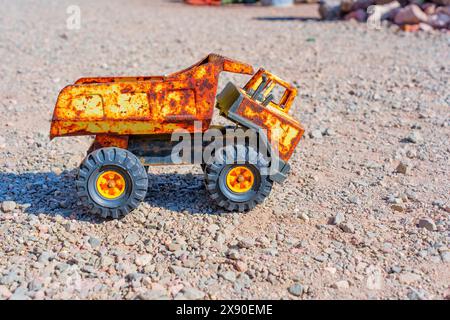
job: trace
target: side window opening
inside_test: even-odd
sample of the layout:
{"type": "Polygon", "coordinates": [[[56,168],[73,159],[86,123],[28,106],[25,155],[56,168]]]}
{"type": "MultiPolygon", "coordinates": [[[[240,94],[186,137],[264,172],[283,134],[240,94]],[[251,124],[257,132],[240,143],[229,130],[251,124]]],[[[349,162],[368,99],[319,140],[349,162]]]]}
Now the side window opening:
{"type": "Polygon", "coordinates": [[[270,95],[272,96],[271,102],[276,105],[282,107],[281,104],[286,91],[286,88],[275,82],[272,82],[267,88],[264,94],[265,99],[266,98],[270,95]]]}
{"type": "Polygon", "coordinates": [[[286,105],[285,105],[289,98],[290,92],[287,87],[270,75],[262,73],[259,79],[255,79],[255,81],[246,89],[249,96],[254,100],[260,103],[264,106],[268,106],[269,105],[278,109],[285,111],[286,105]]]}

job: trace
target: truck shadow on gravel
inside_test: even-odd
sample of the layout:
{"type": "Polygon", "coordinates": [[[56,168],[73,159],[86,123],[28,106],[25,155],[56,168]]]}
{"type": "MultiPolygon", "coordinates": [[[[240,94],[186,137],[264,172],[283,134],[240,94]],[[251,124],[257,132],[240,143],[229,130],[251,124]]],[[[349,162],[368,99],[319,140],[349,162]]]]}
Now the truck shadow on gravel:
{"type": "MultiPolygon", "coordinates": [[[[0,202],[10,200],[14,201],[21,210],[29,214],[61,215],[68,218],[97,223],[105,222],[105,219],[91,215],[79,202],[76,194],[75,183],[77,169],[64,171],[59,175],[52,172],[30,172],[18,174],[14,173],[0,173],[0,202]]],[[[149,186],[145,202],[153,208],[160,208],[182,213],[197,214],[218,214],[225,213],[209,200],[204,187],[202,175],[170,173],[172,174],[149,174],[149,186]]]]}
{"type": "Polygon", "coordinates": [[[226,212],[215,205],[208,197],[204,184],[204,179],[202,174],[194,174],[190,173],[184,174],[173,173],[167,174],[153,174],[149,173],[149,186],[145,200],[150,206],[164,208],[173,211],[194,214],[222,214],[226,212]]]}

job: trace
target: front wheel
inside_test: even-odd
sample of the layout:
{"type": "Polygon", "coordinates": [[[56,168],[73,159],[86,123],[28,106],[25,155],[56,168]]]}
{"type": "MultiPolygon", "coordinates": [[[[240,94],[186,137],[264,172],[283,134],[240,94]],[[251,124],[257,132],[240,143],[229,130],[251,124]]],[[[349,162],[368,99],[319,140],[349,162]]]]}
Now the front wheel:
{"type": "Polygon", "coordinates": [[[266,197],[270,194],[273,183],[264,171],[268,166],[260,154],[257,153],[253,148],[245,146],[231,146],[222,152],[232,158],[227,161],[226,157],[205,166],[205,184],[211,198],[220,206],[230,211],[246,211],[252,209],[258,204],[262,203],[266,197]],[[244,161],[238,161],[238,159],[247,159],[244,161]]]}
{"type": "Polygon", "coordinates": [[[135,209],[145,197],[148,186],[148,176],[144,167],[139,161],[135,155],[128,151],[123,149],[113,147],[97,149],[91,153],[85,158],[80,167],[78,176],[76,183],[78,194],[81,200],[92,213],[96,213],[104,217],[120,218],[135,209]]]}

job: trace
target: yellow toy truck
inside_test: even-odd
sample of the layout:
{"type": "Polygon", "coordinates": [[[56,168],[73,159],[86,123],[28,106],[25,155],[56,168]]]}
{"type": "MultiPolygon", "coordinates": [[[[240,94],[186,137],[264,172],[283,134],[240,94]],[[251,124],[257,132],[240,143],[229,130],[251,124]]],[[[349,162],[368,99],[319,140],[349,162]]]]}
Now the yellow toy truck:
{"type": "Polygon", "coordinates": [[[200,164],[204,172],[206,188],[212,200],[225,209],[232,211],[244,211],[252,209],[269,195],[273,182],[283,182],[290,168],[288,161],[304,132],[303,126],[287,113],[296,95],[296,89],[284,81],[262,69],[254,73],[252,66],[214,54],[209,55],[187,69],[164,76],[112,77],[82,78],[62,89],[56,103],[50,129],[50,138],[81,135],[94,135],[95,139],[80,167],[76,185],[78,196],[91,212],[106,217],[119,218],[136,208],[145,198],[148,186],[147,166],[190,163],[200,164]],[[218,77],[221,71],[254,75],[242,89],[229,82],[216,99],[218,77]],[[220,110],[220,114],[236,124],[232,127],[211,125],[215,105],[220,110]],[[186,148],[180,153],[179,141],[174,140],[175,135],[183,135],[187,139],[192,139],[190,146],[193,155],[187,155],[186,148]],[[250,138],[249,130],[259,138],[256,143],[250,138]],[[211,129],[214,133],[205,139],[211,129]],[[263,145],[266,152],[261,151],[263,145]],[[214,142],[217,148],[212,148],[214,142]]]}

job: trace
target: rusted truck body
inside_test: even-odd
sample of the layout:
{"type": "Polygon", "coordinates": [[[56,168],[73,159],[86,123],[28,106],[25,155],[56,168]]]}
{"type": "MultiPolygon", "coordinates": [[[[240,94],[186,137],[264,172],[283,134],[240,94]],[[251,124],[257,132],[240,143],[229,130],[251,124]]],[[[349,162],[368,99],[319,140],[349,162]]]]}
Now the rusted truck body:
{"type": "Polygon", "coordinates": [[[253,74],[253,68],[249,65],[215,55],[208,55],[205,59],[187,69],[165,76],[81,78],[61,91],[56,104],[51,127],[50,137],[73,135],[134,135],[169,134],[178,129],[184,129],[194,132],[194,121],[201,121],[203,125],[202,130],[206,130],[211,123],[219,74],[223,71],[246,74],[253,74]]]}
{"type": "MultiPolygon", "coordinates": [[[[251,75],[255,72],[251,65],[214,54],[210,54],[187,69],[164,76],[109,77],[82,78],[61,90],[56,103],[50,130],[50,138],[92,134],[95,138],[86,158],[81,165],[77,186],[80,195],[91,211],[99,213],[103,216],[120,217],[138,206],[132,201],[132,197],[141,199],[147,182],[141,167],[150,165],[173,164],[173,149],[176,143],[171,139],[172,134],[181,130],[191,135],[193,139],[198,139],[197,133],[205,133],[211,126],[215,106],[220,110],[220,114],[241,127],[258,131],[268,145],[273,157],[281,162],[280,170],[266,177],[262,177],[259,170],[262,164],[246,162],[234,169],[227,164],[228,175],[224,186],[219,187],[217,181],[211,179],[219,179],[221,172],[215,172],[219,164],[205,163],[204,159],[189,162],[201,164],[204,171],[207,189],[219,205],[228,209],[241,211],[251,209],[265,197],[262,187],[284,180],[289,169],[288,162],[304,131],[300,123],[287,113],[296,95],[296,89],[277,77],[262,69],[255,73],[248,83],[241,89],[230,82],[216,99],[219,75],[223,71],[251,75]],[[126,161],[135,161],[133,170],[137,170],[142,186],[137,186],[132,172],[120,160],[125,157],[126,161]],[[282,92],[275,102],[274,87],[282,87],[282,92]],[[241,185],[246,188],[231,187],[241,185]],[[134,196],[137,191],[140,197],[134,196]]],[[[255,150],[247,145],[247,156],[255,150]]],[[[201,150],[207,146],[207,142],[201,141],[201,150]]],[[[214,126],[225,132],[226,127],[214,126]]],[[[236,155],[239,148],[233,147],[236,155]]]]}

